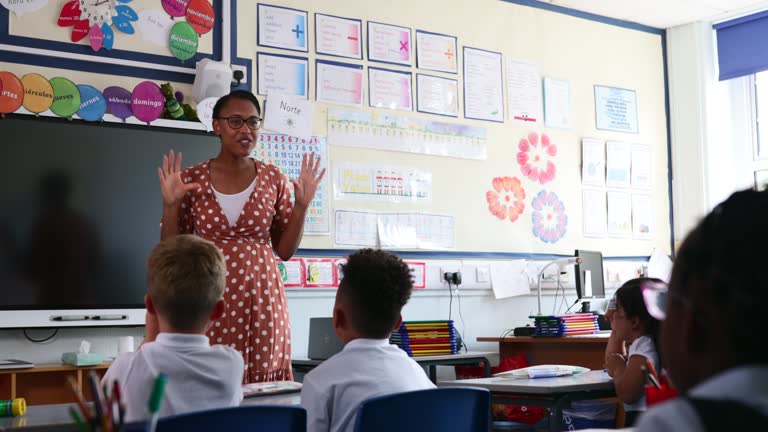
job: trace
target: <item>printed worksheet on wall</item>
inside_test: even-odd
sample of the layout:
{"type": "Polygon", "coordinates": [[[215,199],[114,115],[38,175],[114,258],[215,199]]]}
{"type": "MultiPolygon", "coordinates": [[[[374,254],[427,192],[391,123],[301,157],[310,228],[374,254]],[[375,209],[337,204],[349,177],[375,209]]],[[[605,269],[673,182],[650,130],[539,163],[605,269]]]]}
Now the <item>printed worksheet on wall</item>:
{"type": "Polygon", "coordinates": [[[545,126],[554,128],[571,129],[570,85],[569,81],[547,77],[544,80],[544,116],[545,126]]]}
{"type": "Polygon", "coordinates": [[[651,196],[647,194],[632,194],[632,211],[633,233],[633,237],[637,239],[650,239],[654,237],[654,228],[652,206],[651,196]]]}
{"type": "Polygon", "coordinates": [[[612,142],[608,141],[606,145],[606,186],[614,188],[630,188],[631,157],[631,148],[630,144],[621,142],[612,142]]]}
{"type": "Polygon", "coordinates": [[[336,246],[369,247],[376,247],[378,242],[377,223],[378,214],[370,212],[345,210],[335,210],[335,233],[334,237],[336,246]]]}
{"type": "Polygon", "coordinates": [[[633,145],[631,151],[631,185],[632,189],[643,189],[647,190],[651,188],[652,184],[651,161],[650,150],[649,146],[641,145],[633,145]]]}
{"type": "Polygon", "coordinates": [[[582,184],[586,186],[593,186],[604,187],[606,182],[605,179],[606,159],[605,152],[605,145],[602,140],[590,138],[582,138],[582,184]]]}
{"type": "Polygon", "coordinates": [[[519,121],[534,124],[541,122],[542,110],[542,91],[540,69],[538,64],[524,60],[514,59],[508,56],[506,59],[506,75],[507,83],[509,118],[515,121],[519,121]]]}
{"type": "Polygon", "coordinates": [[[597,237],[601,238],[606,236],[607,232],[607,206],[606,191],[603,189],[596,189],[586,188],[582,190],[582,205],[583,211],[582,215],[583,221],[583,235],[586,237],[597,237]]]}
{"type": "Polygon", "coordinates": [[[630,195],[629,191],[607,191],[608,224],[607,228],[609,236],[618,237],[631,237],[632,233],[632,207],[630,195]]]}
{"type": "Polygon", "coordinates": [[[502,57],[501,53],[472,48],[464,47],[464,102],[465,118],[498,122],[504,122],[504,108],[502,66],[502,57]]]}

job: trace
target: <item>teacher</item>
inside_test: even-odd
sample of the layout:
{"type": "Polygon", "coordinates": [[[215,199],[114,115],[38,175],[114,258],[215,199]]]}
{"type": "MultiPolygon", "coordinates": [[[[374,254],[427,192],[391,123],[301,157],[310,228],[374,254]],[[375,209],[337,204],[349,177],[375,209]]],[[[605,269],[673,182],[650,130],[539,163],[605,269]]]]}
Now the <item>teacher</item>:
{"type": "Polygon", "coordinates": [[[292,379],[290,326],[283,282],[275,258],[275,253],[283,260],[291,259],[301,241],[307,209],[326,170],[319,171],[320,161],[314,154],[304,155],[299,179],[292,180],[295,202],[292,206],[287,178],[274,166],[265,164],[249,157],[255,146],[262,120],[259,102],[251,92],[238,90],[220,98],[213,109],[213,129],[222,142],[218,156],[206,162],[181,170],[182,153],[175,158],[173,150],[163,157],[162,168],[158,168],[163,200],[161,238],[165,239],[179,234],[192,233],[215,243],[224,253],[228,271],[224,296],[226,307],[225,314],[210,327],[208,334],[211,344],[222,344],[235,348],[243,355],[245,364],[244,383],[292,379]]]}

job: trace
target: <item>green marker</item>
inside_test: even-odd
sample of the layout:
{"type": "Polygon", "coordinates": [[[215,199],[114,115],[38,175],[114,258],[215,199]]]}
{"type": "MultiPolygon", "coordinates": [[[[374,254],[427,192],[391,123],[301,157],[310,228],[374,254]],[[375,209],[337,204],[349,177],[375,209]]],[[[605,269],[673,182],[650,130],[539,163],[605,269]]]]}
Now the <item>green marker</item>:
{"type": "Polygon", "coordinates": [[[88,427],[80,416],[74,408],[70,407],[69,410],[69,414],[76,424],[80,432],[88,432],[88,427]]]}
{"type": "Polygon", "coordinates": [[[165,388],[167,381],[167,375],[160,373],[155,379],[153,387],[148,404],[149,412],[151,416],[148,425],[148,432],[155,432],[159,414],[160,407],[162,402],[165,388]]]}

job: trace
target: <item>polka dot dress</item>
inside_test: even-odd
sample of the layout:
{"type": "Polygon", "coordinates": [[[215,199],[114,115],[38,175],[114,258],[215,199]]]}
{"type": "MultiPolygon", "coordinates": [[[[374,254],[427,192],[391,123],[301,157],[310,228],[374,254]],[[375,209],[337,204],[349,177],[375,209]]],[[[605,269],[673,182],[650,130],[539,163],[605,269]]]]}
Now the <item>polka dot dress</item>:
{"type": "Polygon", "coordinates": [[[285,231],[292,209],[287,179],[276,167],[254,160],[257,172],[256,187],[247,201],[234,226],[230,226],[214,194],[210,181],[210,161],[185,169],[180,175],[185,183],[198,182],[201,188],[186,195],[182,200],[179,221],[179,233],[193,233],[214,243],[224,252],[228,272],[224,297],[226,304],[224,316],[212,324],[208,334],[211,344],[222,344],[235,348],[243,355],[245,363],[244,383],[292,379],[289,319],[283,284],[275,259],[270,234],[272,230],[285,231]]]}

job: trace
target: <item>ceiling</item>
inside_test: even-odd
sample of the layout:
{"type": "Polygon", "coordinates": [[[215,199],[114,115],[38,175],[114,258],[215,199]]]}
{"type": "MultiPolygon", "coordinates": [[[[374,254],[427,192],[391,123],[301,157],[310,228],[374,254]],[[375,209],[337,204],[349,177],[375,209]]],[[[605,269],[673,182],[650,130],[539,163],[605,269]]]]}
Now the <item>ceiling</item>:
{"type": "Polygon", "coordinates": [[[560,6],[659,28],[667,28],[702,20],[721,20],[762,10],[768,9],[768,1],[764,0],[542,0],[545,2],[560,6]]]}

